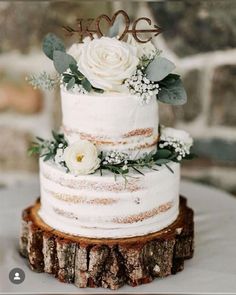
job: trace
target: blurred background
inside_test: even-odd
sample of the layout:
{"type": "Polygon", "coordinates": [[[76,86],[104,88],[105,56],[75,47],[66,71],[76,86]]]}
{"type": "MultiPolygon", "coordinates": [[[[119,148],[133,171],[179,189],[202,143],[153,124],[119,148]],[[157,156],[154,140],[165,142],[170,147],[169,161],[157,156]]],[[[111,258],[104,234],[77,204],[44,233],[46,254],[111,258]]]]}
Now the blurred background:
{"type": "Polygon", "coordinates": [[[27,150],[35,135],[46,137],[50,135],[51,129],[59,129],[61,120],[59,91],[45,92],[32,89],[25,80],[26,76],[33,73],[38,74],[44,70],[53,72],[53,67],[49,59],[44,56],[41,50],[41,42],[44,35],[49,32],[53,32],[67,40],[60,26],[67,25],[74,25],[77,18],[90,18],[105,13],[111,16],[117,9],[124,9],[133,19],[139,16],[146,16],[153,19],[165,31],[154,40],[155,45],[163,51],[163,55],[171,59],[177,66],[177,71],[182,75],[188,95],[188,103],[183,106],[176,107],[160,104],[160,111],[161,123],[185,129],[191,133],[195,140],[195,152],[200,156],[193,161],[184,163],[182,171],[183,177],[220,188],[236,195],[236,37],[236,0],[192,1],[188,0],[176,1],[137,2],[133,1],[87,1],[68,1],[61,2],[53,1],[12,1],[0,2],[0,146],[0,187],[6,187],[38,178],[38,170],[37,159],[28,157],[27,150]]]}

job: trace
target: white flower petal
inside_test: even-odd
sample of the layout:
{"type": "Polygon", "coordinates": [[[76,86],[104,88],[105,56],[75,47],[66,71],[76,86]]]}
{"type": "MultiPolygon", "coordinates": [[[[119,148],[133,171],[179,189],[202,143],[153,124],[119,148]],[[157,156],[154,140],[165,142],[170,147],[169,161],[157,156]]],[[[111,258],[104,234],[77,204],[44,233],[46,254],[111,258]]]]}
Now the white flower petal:
{"type": "Polygon", "coordinates": [[[124,80],[132,76],[132,75],[136,70],[139,60],[137,56],[137,49],[131,45],[124,42],[120,41],[115,38],[102,37],[102,38],[93,40],[89,42],[84,43],[81,50],[81,57],[78,62],[78,68],[94,87],[110,91],[115,91],[119,90],[124,80]]]}
{"type": "Polygon", "coordinates": [[[64,156],[65,162],[67,166],[71,173],[76,175],[85,174],[90,174],[94,172],[99,167],[100,161],[97,150],[94,144],[86,140],[80,140],[67,147],[64,152],[64,156]]]}

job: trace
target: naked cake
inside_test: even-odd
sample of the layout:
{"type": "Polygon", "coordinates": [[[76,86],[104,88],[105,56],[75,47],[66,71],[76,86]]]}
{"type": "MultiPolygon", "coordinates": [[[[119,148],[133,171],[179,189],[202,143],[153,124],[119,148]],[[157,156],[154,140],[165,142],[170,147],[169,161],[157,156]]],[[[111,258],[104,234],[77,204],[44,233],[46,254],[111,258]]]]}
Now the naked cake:
{"type": "Polygon", "coordinates": [[[34,205],[24,210],[22,217],[22,228],[20,240],[20,253],[27,258],[33,270],[54,274],[62,282],[74,283],[78,287],[102,287],[116,289],[127,283],[133,286],[152,281],[156,277],[163,277],[177,272],[183,269],[184,260],[193,257],[193,212],[188,206],[185,198],[179,196],[180,173],[180,161],[192,158],[191,149],[193,141],[187,132],[160,125],[158,109],[159,102],[177,105],[185,103],[187,98],[180,76],[172,73],[175,66],[156,49],[149,38],[145,41],[138,38],[134,28],[121,33],[116,19],[119,15],[124,17],[129,29],[128,16],[124,11],[118,11],[111,19],[104,15],[97,18],[95,22],[96,30],[78,32],[83,39],[66,50],[62,40],[52,34],[48,34],[43,41],[43,51],[53,62],[58,75],[55,79],[43,73],[38,81],[35,76],[29,80],[35,86],[44,86],[48,89],[60,84],[62,115],[62,124],[59,132],[52,131],[52,139],[45,140],[38,137],[29,152],[40,154],[40,177],[41,195],[34,205]],[[98,23],[103,19],[108,20],[112,26],[107,36],[103,36],[98,23]]]}

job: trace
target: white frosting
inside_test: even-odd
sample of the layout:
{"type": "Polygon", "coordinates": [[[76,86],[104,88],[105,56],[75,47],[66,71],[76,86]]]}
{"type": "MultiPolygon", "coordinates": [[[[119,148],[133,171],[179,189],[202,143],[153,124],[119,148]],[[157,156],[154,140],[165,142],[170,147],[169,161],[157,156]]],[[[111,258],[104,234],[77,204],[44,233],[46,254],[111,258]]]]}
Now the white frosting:
{"type": "Polygon", "coordinates": [[[118,238],[145,235],[163,229],[172,223],[178,216],[180,165],[176,163],[169,164],[174,173],[172,173],[165,167],[158,167],[159,171],[149,170],[144,170],[144,176],[134,173],[130,175],[136,178],[129,178],[126,186],[124,180],[121,176],[115,181],[113,173],[107,172],[101,177],[99,173],[81,176],[74,176],[57,167],[51,162],[43,162],[41,159],[40,164],[41,198],[41,208],[39,213],[44,222],[56,229],[69,234],[98,238],[118,238]]]}
{"type": "Polygon", "coordinates": [[[91,94],[74,94],[61,89],[63,124],[62,129],[69,143],[72,143],[79,139],[87,139],[95,143],[99,151],[104,151],[116,150],[128,153],[131,158],[138,157],[142,157],[143,153],[148,153],[156,150],[156,143],[158,139],[158,103],[154,97],[149,104],[141,105],[138,98],[134,95],[117,93],[91,94]]]}

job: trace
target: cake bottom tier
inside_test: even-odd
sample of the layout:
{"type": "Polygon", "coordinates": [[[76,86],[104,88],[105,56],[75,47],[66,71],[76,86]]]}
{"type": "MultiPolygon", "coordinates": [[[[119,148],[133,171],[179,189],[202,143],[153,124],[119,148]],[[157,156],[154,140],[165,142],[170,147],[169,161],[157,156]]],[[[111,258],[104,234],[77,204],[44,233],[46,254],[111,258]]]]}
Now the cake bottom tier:
{"type": "Polygon", "coordinates": [[[184,266],[184,260],[193,257],[193,251],[194,228],[193,215],[193,210],[188,207],[185,198],[180,197],[180,208],[179,215],[176,221],[166,228],[160,231],[145,236],[119,239],[95,239],[68,235],[53,229],[43,222],[38,215],[40,204],[39,200],[32,206],[23,211],[22,220],[22,228],[20,240],[20,254],[28,259],[31,269],[38,272],[44,272],[53,274],[60,282],[73,283],[78,287],[101,287],[113,289],[117,289],[125,284],[133,286],[151,282],[155,277],[164,277],[182,270],[184,266]]]}

